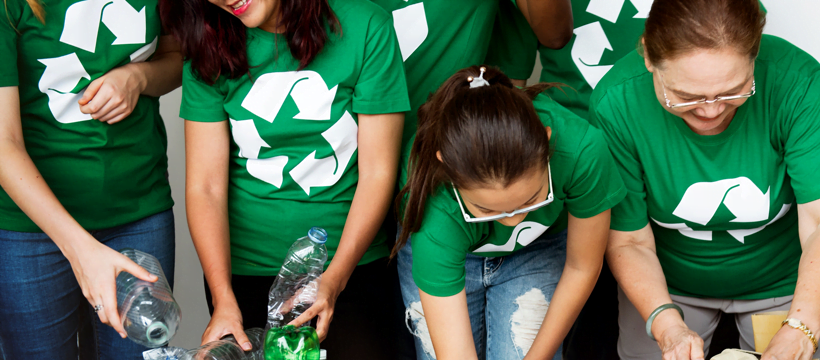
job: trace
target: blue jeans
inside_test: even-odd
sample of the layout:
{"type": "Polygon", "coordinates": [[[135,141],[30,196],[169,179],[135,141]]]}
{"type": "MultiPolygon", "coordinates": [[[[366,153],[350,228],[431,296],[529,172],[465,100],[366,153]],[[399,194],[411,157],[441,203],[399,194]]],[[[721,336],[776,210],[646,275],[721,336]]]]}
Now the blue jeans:
{"type": "MultiPolygon", "coordinates": [[[[544,318],[554,292],[563,270],[566,259],[566,231],[551,236],[543,235],[528,246],[510,255],[492,258],[466,254],[466,293],[472,332],[479,360],[521,359],[526,355],[544,318]]],[[[409,329],[415,335],[417,360],[431,360],[435,358],[420,303],[419,290],[412,277],[412,250],[409,242],[400,251],[398,257],[399,276],[409,329]]],[[[553,360],[561,360],[560,346],[553,360]]]]}
{"type": "MultiPolygon", "coordinates": [[[[84,297],[69,263],[51,239],[45,233],[29,233],[0,230],[0,311],[0,357],[10,360],[23,359],[75,360],[79,359],[143,359],[142,353],[146,348],[127,339],[121,339],[115,330],[100,322],[89,303],[84,297]]],[[[113,249],[134,248],[151,254],[157,257],[170,284],[173,284],[175,247],[174,238],[174,221],[171,209],[134,222],[108,229],[89,231],[96,239],[113,249]]]]}

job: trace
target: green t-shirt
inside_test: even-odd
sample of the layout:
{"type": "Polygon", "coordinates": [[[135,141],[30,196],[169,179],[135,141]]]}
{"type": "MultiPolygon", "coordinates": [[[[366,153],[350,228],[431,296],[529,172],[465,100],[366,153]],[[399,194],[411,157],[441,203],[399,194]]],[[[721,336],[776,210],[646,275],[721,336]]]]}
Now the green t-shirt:
{"type": "Polygon", "coordinates": [[[523,222],[514,227],[505,226],[498,222],[470,223],[465,222],[451,185],[442,185],[428,200],[421,227],[411,238],[413,257],[413,278],[420,289],[433,296],[451,296],[461,291],[465,285],[465,254],[493,257],[508,255],[530,244],[549,229],[565,212],[565,207],[574,217],[589,218],[613,207],[626,195],[626,190],[600,131],[561,106],[545,95],[539,95],[533,103],[544,125],[552,128],[551,144],[553,152],[550,162],[554,200],[551,204],[527,214],[523,222]]]}
{"type": "MultiPolygon", "coordinates": [[[[232,272],[241,275],[276,275],[290,245],[314,226],[321,226],[329,233],[327,246],[331,259],[337,248],[358,182],[357,144],[358,114],[379,114],[403,112],[410,108],[400,54],[391,19],[383,10],[365,0],[331,0],[329,4],[341,23],[341,33],[329,33],[330,39],[315,59],[304,69],[297,71],[298,63],[291,55],[284,36],[253,28],[247,30],[247,47],[250,75],[234,79],[220,78],[212,87],[193,76],[189,62],[183,74],[183,96],[180,116],[187,120],[205,122],[230,121],[232,138],[230,163],[229,200],[232,272]]],[[[380,231],[359,264],[365,264],[387,255],[386,234],[380,231]]]]}
{"type": "MultiPolygon", "coordinates": [[[[0,7],[0,62],[4,69],[0,75],[0,87],[18,86],[23,134],[27,151],[46,182],[67,211],[86,229],[104,229],[132,222],[170,208],[173,204],[167,179],[166,134],[157,98],[141,95],[131,115],[117,124],[109,125],[80,112],[78,102],[89,83],[115,68],[132,62],[145,60],[155,51],[161,28],[157,8],[157,0],[50,0],[44,2],[46,13],[45,25],[38,20],[24,0],[7,0],[5,7],[0,7]]],[[[0,190],[0,229],[25,232],[41,231],[16,205],[5,191],[0,190]]]]}
{"type": "Polygon", "coordinates": [[[666,111],[656,97],[651,73],[646,70],[643,59],[635,51],[622,59],[595,89],[591,99],[591,122],[603,130],[628,190],[628,196],[612,212],[612,229],[633,232],[651,223],[659,258],[671,293],[686,296],[732,299],[758,299],[793,295],[801,249],[798,236],[797,205],[820,199],[820,167],[816,164],[820,156],[820,63],[785,40],[765,35],[755,65],[756,93],[739,108],[728,128],[718,135],[704,136],[696,134],[679,118],[666,111]]]}
{"type": "Polygon", "coordinates": [[[499,2],[499,11],[496,18],[485,61],[486,64],[500,68],[506,75],[512,79],[527,80],[532,75],[536,59],[536,48],[538,44],[538,39],[524,16],[517,7],[514,0],[499,2]]]}
{"type": "Polygon", "coordinates": [[[400,45],[406,73],[411,106],[411,110],[406,114],[402,142],[402,159],[400,165],[399,185],[403,186],[406,182],[406,172],[410,151],[417,127],[417,110],[442,83],[458,71],[469,66],[480,65],[484,61],[498,7],[498,0],[452,0],[448,1],[434,0],[370,0],[393,14],[395,29],[400,45]]]}

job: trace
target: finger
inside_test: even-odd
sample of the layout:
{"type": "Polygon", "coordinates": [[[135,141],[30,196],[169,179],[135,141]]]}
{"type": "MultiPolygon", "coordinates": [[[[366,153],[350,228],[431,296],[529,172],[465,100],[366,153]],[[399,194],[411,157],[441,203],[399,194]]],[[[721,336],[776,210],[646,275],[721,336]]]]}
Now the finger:
{"type": "Polygon", "coordinates": [[[92,300],[90,302],[92,308],[95,308],[95,312],[98,317],[102,323],[108,325],[109,321],[107,315],[105,311],[105,306],[101,294],[96,296],[92,296],[92,300]],[[96,309],[98,305],[102,305],[102,309],[101,307],[98,312],[96,309]]]}
{"type": "Polygon", "coordinates": [[[112,327],[122,338],[126,338],[127,335],[120,320],[116,298],[116,292],[112,287],[103,294],[103,309],[99,312],[104,312],[108,321],[108,325],[112,327]]]}
{"type": "Polygon", "coordinates": [[[122,260],[120,264],[121,271],[125,271],[133,275],[139,279],[150,282],[154,282],[158,280],[158,278],[156,275],[152,274],[128,258],[123,255],[119,254],[122,260]]]}
{"type": "MultiPolygon", "coordinates": [[[[104,113],[102,109],[99,113],[99,116],[95,118],[101,122],[108,122],[116,117],[120,116],[124,114],[126,108],[124,104],[120,104],[120,105],[112,108],[108,111],[104,113]]],[[[92,114],[93,118],[97,114],[92,114]]]]}
{"type": "Polygon", "coordinates": [[[106,121],[109,125],[117,123],[124,119],[129,114],[122,113],[121,114],[111,119],[106,121]]]}
{"type": "Polygon", "coordinates": [[[314,317],[315,317],[318,312],[324,308],[323,306],[317,306],[315,304],[309,308],[303,313],[295,319],[291,321],[288,325],[293,325],[296,327],[300,327],[305,323],[309,321],[314,317]]]}
{"type": "Polygon", "coordinates": [[[332,320],[332,311],[328,310],[319,314],[319,317],[317,323],[317,334],[321,343],[326,337],[329,329],[329,326],[332,320]]]}
{"type": "Polygon", "coordinates": [[[119,105],[114,99],[109,99],[109,101],[101,107],[98,111],[91,113],[91,117],[100,121],[104,122],[103,118],[104,118],[110,114],[114,113],[119,105]]]}
{"type": "Polygon", "coordinates": [[[703,360],[705,356],[703,347],[703,340],[699,337],[695,337],[690,344],[690,353],[689,355],[692,360],[703,360]]]}
{"type": "Polygon", "coordinates": [[[101,87],[104,83],[105,77],[103,76],[91,82],[85,90],[84,94],[78,102],[81,106],[85,105],[94,98],[101,87]]]}
{"type": "Polygon", "coordinates": [[[248,351],[252,350],[252,345],[249,340],[249,339],[245,333],[242,329],[238,329],[232,332],[237,342],[242,348],[244,351],[248,351]]]}

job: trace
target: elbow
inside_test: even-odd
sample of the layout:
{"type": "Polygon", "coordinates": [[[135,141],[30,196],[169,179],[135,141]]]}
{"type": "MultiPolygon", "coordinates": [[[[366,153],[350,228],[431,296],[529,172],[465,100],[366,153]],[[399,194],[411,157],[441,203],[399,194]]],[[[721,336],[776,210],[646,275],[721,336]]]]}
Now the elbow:
{"type": "Polygon", "coordinates": [[[557,50],[561,49],[567,45],[572,38],[573,34],[571,27],[558,32],[552,32],[546,35],[538,36],[539,43],[544,46],[551,49],[557,50]]]}

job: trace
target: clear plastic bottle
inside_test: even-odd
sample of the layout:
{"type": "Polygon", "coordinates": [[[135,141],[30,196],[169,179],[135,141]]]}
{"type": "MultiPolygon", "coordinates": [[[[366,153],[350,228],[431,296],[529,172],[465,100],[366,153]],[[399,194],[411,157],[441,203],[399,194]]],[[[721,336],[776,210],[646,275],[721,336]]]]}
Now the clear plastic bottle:
{"type": "Polygon", "coordinates": [[[174,299],[172,292],[158,260],[154,256],[138,250],[130,249],[124,249],[119,251],[149,272],[157,276],[158,280],[153,283],[141,280],[126,271],[121,272],[116,279],[118,309],[122,324],[129,338],[136,343],[152,348],[167,344],[174,336],[179,324],[181,313],[179,306],[174,299]]]}
{"type": "Polygon", "coordinates": [[[235,341],[229,340],[218,340],[216,341],[210,342],[198,348],[190,350],[189,353],[190,359],[195,360],[243,360],[247,359],[246,354],[240,346],[235,341]]]}
{"type": "MultiPolygon", "coordinates": [[[[245,333],[249,340],[252,346],[252,350],[245,353],[245,360],[264,360],[263,349],[265,338],[265,330],[261,328],[252,328],[250,329],[246,329],[245,333]]],[[[228,335],[221,340],[234,341],[232,342],[238,343],[233,335],[228,335]]]]}
{"type": "Polygon", "coordinates": [[[327,233],[323,228],[313,227],[308,231],[308,235],[299,239],[290,247],[277,277],[269,293],[269,299],[267,329],[282,327],[299,316],[315,302],[319,279],[323,271],[324,265],[327,260],[327,250],[324,244],[327,239],[327,233]]]}

